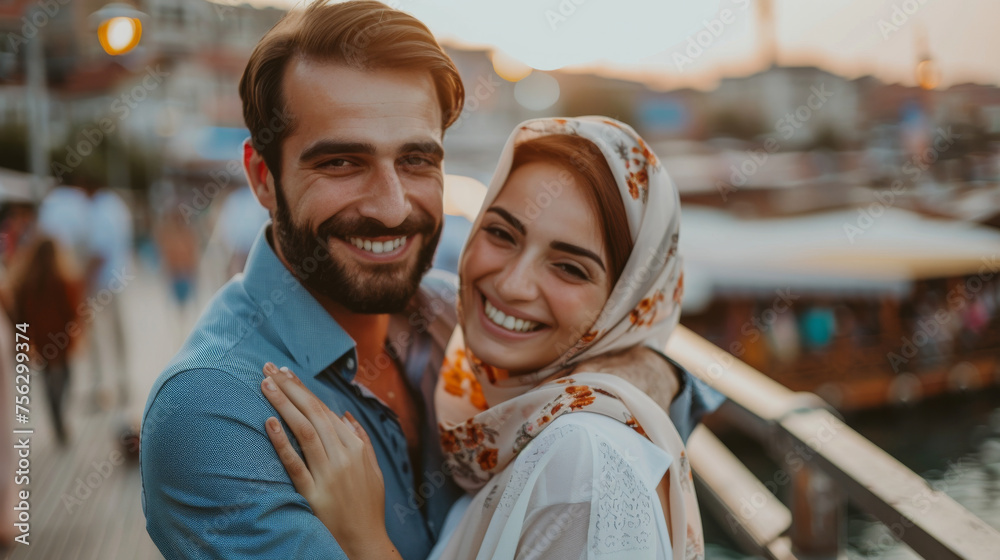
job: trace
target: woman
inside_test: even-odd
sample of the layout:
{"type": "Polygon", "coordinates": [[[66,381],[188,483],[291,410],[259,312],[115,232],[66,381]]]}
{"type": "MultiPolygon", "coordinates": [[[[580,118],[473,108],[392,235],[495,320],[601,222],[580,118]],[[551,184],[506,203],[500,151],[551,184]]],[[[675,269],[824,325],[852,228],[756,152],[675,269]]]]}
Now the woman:
{"type": "Polygon", "coordinates": [[[64,408],[71,375],[69,359],[78,342],[79,328],[69,328],[78,318],[78,309],[83,299],[83,285],[68,257],[54,239],[40,234],[15,256],[9,275],[4,304],[15,324],[28,323],[36,344],[32,348],[37,354],[30,359],[43,376],[57,439],[60,445],[67,445],[68,435],[64,415],[64,408]]]}
{"type": "MultiPolygon", "coordinates": [[[[579,362],[641,344],[663,345],[679,319],[682,276],[677,249],[679,210],[678,194],[652,152],[630,127],[604,117],[536,120],[522,124],[509,139],[460,263],[459,321],[438,384],[435,402],[449,474],[473,496],[459,502],[450,517],[453,537],[446,532],[434,554],[443,558],[698,558],[703,556],[700,520],[681,439],[663,409],[636,387],[612,375],[572,371],[579,362]]],[[[308,468],[295,452],[276,418],[268,419],[268,432],[291,478],[352,560],[392,556],[382,523],[385,507],[374,455],[360,426],[349,415],[343,423],[330,412],[332,427],[302,443],[308,468]],[[339,477],[312,476],[328,469],[339,470],[339,477]]],[[[298,413],[281,392],[301,387],[290,371],[267,364],[264,393],[285,419],[298,413]]]]}

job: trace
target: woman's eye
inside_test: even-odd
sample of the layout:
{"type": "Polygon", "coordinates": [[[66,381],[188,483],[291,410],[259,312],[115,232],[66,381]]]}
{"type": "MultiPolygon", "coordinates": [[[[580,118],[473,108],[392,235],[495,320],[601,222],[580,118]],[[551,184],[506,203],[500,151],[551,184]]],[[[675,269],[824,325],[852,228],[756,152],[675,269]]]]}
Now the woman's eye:
{"type": "Polygon", "coordinates": [[[569,264],[561,263],[556,265],[560,269],[573,276],[582,280],[589,280],[589,276],[581,269],[579,267],[569,264]]]}
{"type": "Polygon", "coordinates": [[[491,236],[505,241],[512,242],[513,240],[512,236],[506,231],[501,228],[497,227],[487,227],[483,229],[491,236]]]}

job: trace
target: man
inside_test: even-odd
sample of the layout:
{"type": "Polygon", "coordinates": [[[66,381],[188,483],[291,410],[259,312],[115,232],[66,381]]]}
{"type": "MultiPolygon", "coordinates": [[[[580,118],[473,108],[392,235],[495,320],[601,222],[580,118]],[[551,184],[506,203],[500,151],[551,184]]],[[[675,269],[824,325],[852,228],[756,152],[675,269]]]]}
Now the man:
{"type": "MultiPolygon", "coordinates": [[[[244,165],[255,196],[273,217],[251,249],[243,275],[226,284],[210,304],[183,348],[152,388],[142,428],[143,503],[149,533],[166,558],[345,558],[340,548],[292,485],[263,430],[267,418],[276,414],[261,394],[262,366],[269,361],[292,368],[311,391],[339,415],[349,410],[370,434],[386,484],[386,529],[405,559],[425,558],[458,491],[443,470],[432,397],[445,346],[455,324],[455,280],[427,273],[442,228],[442,135],[460,113],[464,92],[457,70],[421,22],[374,1],[314,5],[285,17],[255,48],[239,87],[252,140],[244,146],[244,165]]],[[[702,406],[685,382],[684,406],[702,406]]]]}

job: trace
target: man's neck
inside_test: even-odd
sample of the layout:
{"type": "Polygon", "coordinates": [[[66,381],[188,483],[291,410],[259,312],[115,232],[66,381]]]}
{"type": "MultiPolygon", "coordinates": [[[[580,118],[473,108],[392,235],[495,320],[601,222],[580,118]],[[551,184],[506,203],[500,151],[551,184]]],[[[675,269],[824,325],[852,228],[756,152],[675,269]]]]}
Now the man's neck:
{"type": "Polygon", "coordinates": [[[356,343],[359,363],[371,363],[380,352],[384,351],[384,344],[388,334],[390,315],[386,314],[365,314],[352,312],[323,296],[310,291],[313,295],[338,324],[356,343]]]}

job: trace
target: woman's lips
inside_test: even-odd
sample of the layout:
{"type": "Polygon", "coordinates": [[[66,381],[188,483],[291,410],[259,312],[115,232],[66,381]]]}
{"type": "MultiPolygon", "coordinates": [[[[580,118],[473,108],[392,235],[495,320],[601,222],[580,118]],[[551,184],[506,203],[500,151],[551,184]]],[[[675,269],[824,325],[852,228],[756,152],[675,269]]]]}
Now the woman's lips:
{"type": "Polygon", "coordinates": [[[486,296],[477,290],[476,293],[479,297],[477,299],[477,312],[484,329],[490,334],[498,338],[514,341],[521,341],[529,339],[550,328],[546,324],[541,324],[533,330],[526,332],[518,332],[507,329],[497,324],[486,315],[485,304],[486,296]]]}

